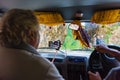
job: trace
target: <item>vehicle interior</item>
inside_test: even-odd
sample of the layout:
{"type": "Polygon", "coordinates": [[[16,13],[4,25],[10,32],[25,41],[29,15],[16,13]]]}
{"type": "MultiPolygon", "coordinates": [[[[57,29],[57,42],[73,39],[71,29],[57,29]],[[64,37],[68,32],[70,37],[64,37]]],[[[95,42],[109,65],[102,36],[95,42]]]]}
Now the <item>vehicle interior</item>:
{"type": "Polygon", "coordinates": [[[42,56],[48,59],[52,62],[54,63],[58,70],[65,80],[89,80],[88,76],[88,72],[89,70],[94,72],[97,71],[99,72],[102,78],[104,78],[113,67],[119,66],[119,61],[115,58],[111,56],[106,54],[102,54],[94,49],[94,46],[98,44],[104,44],[111,48],[118,50],[120,50],[120,35],[119,37],[120,31],[120,4],[120,0],[51,0],[53,1],[45,0],[0,0],[0,17],[1,19],[3,14],[9,10],[14,8],[27,9],[33,10],[40,23],[40,42],[39,46],[37,50],[41,56],[42,56]]]}

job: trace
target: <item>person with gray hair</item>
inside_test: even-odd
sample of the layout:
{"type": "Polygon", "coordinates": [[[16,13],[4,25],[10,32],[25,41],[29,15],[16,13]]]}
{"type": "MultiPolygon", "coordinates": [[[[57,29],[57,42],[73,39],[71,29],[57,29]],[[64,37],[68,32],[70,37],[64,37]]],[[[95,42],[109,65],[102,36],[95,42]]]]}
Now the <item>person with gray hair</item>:
{"type": "Polygon", "coordinates": [[[38,46],[40,37],[39,32],[39,24],[37,19],[33,12],[30,10],[16,9],[12,9],[10,10],[4,14],[1,21],[2,21],[0,27],[1,31],[0,36],[0,80],[64,80],[62,76],[59,73],[54,64],[49,61],[41,56],[39,54],[36,50],[36,49],[38,46]]]}

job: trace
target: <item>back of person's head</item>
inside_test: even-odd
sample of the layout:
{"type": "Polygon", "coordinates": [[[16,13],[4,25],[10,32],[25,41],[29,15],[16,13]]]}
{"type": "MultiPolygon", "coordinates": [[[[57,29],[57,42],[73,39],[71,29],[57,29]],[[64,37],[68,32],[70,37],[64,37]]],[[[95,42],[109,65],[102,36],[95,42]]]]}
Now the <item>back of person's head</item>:
{"type": "Polygon", "coordinates": [[[39,36],[39,31],[38,33],[39,28],[39,25],[36,17],[32,11],[30,10],[16,9],[12,9],[10,10],[4,14],[4,15],[2,19],[2,23],[1,28],[2,26],[1,40],[2,46],[8,47],[11,46],[19,46],[19,44],[24,43],[30,44],[35,47],[34,41],[35,42],[37,37],[39,36]]]}

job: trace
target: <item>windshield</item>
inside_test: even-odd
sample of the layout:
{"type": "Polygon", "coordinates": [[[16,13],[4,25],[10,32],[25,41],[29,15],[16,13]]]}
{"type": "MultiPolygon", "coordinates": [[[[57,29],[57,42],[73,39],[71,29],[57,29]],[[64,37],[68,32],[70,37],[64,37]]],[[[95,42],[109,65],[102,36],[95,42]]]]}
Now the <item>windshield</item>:
{"type": "Polygon", "coordinates": [[[89,38],[90,48],[84,48],[80,42],[79,40],[75,39],[74,40],[72,29],[69,27],[71,23],[59,24],[61,25],[53,26],[47,26],[43,24],[40,24],[40,44],[38,48],[41,49],[47,49],[48,51],[51,50],[50,47],[51,41],[53,44],[57,44],[59,45],[59,42],[57,43],[57,41],[60,41],[62,43],[60,43],[61,45],[59,50],[64,51],[87,51],[92,50],[94,49],[94,45],[102,43],[107,44],[114,45],[112,44],[116,45],[120,45],[120,36],[118,35],[120,30],[120,24],[119,22],[111,24],[104,25],[100,24],[96,24],[91,22],[81,22],[82,26],[88,34],[89,38]]]}

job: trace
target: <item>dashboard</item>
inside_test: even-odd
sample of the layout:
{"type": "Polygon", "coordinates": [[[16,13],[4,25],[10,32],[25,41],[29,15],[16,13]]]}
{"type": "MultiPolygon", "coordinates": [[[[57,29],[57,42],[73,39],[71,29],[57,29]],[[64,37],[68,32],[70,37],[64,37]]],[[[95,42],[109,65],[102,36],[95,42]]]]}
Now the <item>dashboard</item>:
{"type": "Polygon", "coordinates": [[[92,52],[92,50],[77,50],[73,51],[75,50],[71,51],[57,51],[50,49],[50,50],[48,49],[46,50],[38,50],[40,54],[41,55],[46,58],[48,59],[55,64],[56,67],[65,80],[88,80],[87,74],[88,64],[89,57],[92,52]]]}

